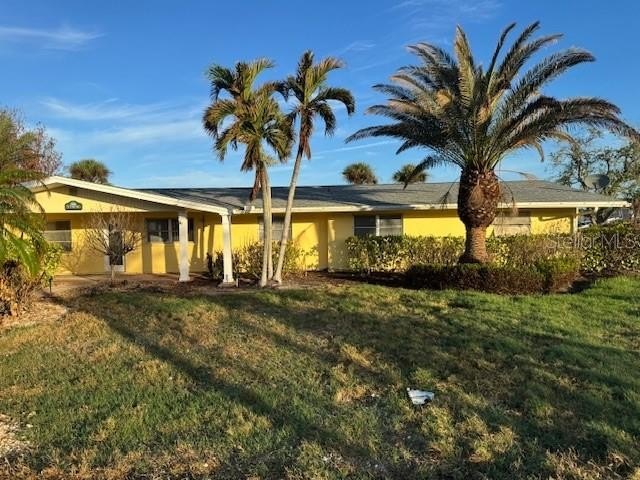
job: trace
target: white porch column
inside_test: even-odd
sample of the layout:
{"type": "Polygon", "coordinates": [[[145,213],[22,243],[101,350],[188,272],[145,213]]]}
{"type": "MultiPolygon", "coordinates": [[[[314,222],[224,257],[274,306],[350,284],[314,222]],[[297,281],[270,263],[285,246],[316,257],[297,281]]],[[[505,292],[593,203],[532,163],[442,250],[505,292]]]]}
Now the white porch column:
{"type": "Polygon", "coordinates": [[[231,218],[230,214],[221,214],[222,226],[223,248],[223,277],[222,286],[235,286],[235,282],[233,276],[232,251],[231,234],[231,218]]]}
{"type": "Polygon", "coordinates": [[[190,281],[189,272],[188,235],[188,221],[187,212],[185,210],[178,212],[179,240],[179,254],[178,258],[179,266],[179,282],[185,282],[190,281]]]}

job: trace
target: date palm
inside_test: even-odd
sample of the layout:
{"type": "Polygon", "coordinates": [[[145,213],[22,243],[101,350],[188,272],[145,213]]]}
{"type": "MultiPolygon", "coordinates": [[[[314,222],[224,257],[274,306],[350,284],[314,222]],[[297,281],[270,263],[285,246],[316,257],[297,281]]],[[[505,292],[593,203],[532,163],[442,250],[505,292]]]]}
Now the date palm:
{"type": "Polygon", "coordinates": [[[369,164],[363,162],[359,162],[348,165],[343,171],[342,176],[349,184],[377,184],[378,180],[372,168],[369,164]]]}
{"type": "Polygon", "coordinates": [[[281,283],[286,250],[289,238],[292,210],[299,173],[303,157],[311,160],[311,151],[310,140],[314,130],[314,121],[317,116],[324,122],[325,135],[329,136],[333,135],[336,125],[336,119],[330,102],[338,102],[344,105],[349,116],[355,111],[355,101],[351,93],[347,90],[342,88],[330,87],[326,85],[327,77],[330,72],[343,66],[341,61],[332,57],[328,57],[314,64],[314,53],[307,50],[300,58],[295,75],[290,76],[282,83],[281,90],[286,99],[293,98],[295,104],[288,116],[292,123],[299,122],[298,138],[298,147],[289,188],[277,265],[274,276],[274,281],[281,283]]]}
{"type": "Polygon", "coordinates": [[[405,164],[393,174],[393,181],[397,183],[401,183],[405,185],[412,183],[423,183],[427,181],[428,175],[424,169],[420,168],[416,165],[412,164],[405,164]]]}
{"type": "Polygon", "coordinates": [[[508,36],[516,24],[511,24],[501,34],[491,59],[486,69],[474,59],[466,35],[460,27],[456,31],[453,56],[435,45],[422,43],[409,47],[422,63],[400,69],[392,78],[392,83],[373,87],[390,97],[386,104],[370,107],[369,112],[387,117],[393,121],[389,124],[364,128],[351,136],[348,141],[369,137],[388,136],[402,141],[396,154],[412,148],[424,148],[429,152],[420,165],[424,169],[443,164],[453,164],[461,169],[458,197],[458,214],[466,229],[466,243],[461,262],[483,263],[488,261],[486,246],[486,230],[495,218],[502,194],[495,168],[507,155],[524,148],[533,148],[543,156],[542,142],[549,139],[569,141],[568,128],[589,126],[604,128],[618,134],[637,137],[638,133],[620,119],[620,111],[615,105],[599,98],[581,97],[560,100],[542,93],[543,87],[570,68],[582,63],[595,61],[589,52],[574,48],[547,56],[527,70],[522,69],[537,51],[561,38],[558,34],[532,38],[540,23],[535,22],[524,29],[502,56],[502,51],[508,36]]]}
{"type": "Polygon", "coordinates": [[[235,151],[241,143],[244,147],[244,156],[240,171],[255,171],[254,185],[250,197],[252,201],[260,189],[262,193],[263,205],[263,262],[260,286],[266,286],[268,280],[272,275],[272,237],[271,192],[268,171],[268,167],[277,161],[285,162],[290,154],[293,138],[291,124],[281,111],[277,102],[273,96],[278,86],[275,82],[266,83],[256,88],[254,84],[259,74],[274,65],[270,60],[261,59],[251,62],[238,62],[233,70],[214,64],[208,71],[208,77],[211,83],[212,104],[205,111],[203,121],[205,129],[215,140],[214,149],[220,160],[223,161],[230,146],[235,151]],[[223,98],[219,97],[224,91],[228,94],[223,98]],[[267,154],[268,150],[272,151],[274,156],[267,154]]]}

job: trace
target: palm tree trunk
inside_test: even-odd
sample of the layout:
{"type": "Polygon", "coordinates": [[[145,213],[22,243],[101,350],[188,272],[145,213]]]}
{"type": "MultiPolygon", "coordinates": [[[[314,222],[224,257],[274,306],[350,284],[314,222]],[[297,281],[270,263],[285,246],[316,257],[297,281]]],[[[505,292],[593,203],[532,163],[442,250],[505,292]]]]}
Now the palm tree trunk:
{"type": "Polygon", "coordinates": [[[486,248],[486,229],[494,220],[496,216],[498,203],[501,197],[499,181],[494,171],[481,171],[468,169],[462,172],[460,180],[458,199],[458,214],[466,228],[465,250],[458,262],[463,263],[488,263],[489,257],[486,248]]]}
{"type": "Polygon", "coordinates": [[[274,276],[274,281],[279,284],[282,283],[282,276],[284,265],[286,250],[289,239],[289,234],[292,214],[292,210],[301,163],[304,151],[302,142],[300,141],[290,183],[286,208],[283,224],[283,229],[280,244],[277,265],[274,276]]]}
{"type": "Polygon", "coordinates": [[[486,247],[486,227],[466,227],[465,252],[460,259],[460,263],[488,263],[489,258],[486,247]]]}
{"type": "Polygon", "coordinates": [[[261,279],[259,285],[261,288],[267,286],[269,277],[269,264],[272,264],[271,245],[272,230],[270,198],[270,191],[266,167],[262,166],[260,169],[261,183],[263,198],[263,260],[261,279]]]}

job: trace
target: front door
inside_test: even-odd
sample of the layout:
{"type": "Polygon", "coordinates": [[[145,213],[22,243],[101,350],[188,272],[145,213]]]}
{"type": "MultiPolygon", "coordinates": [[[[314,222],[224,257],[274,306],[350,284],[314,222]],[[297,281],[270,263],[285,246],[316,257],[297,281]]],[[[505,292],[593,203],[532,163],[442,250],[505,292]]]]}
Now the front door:
{"type": "Polygon", "coordinates": [[[110,271],[112,266],[114,271],[120,272],[124,272],[124,255],[122,254],[123,248],[123,243],[122,232],[118,231],[110,231],[108,233],[109,251],[117,253],[111,257],[105,255],[105,266],[108,271],[110,271]]]}

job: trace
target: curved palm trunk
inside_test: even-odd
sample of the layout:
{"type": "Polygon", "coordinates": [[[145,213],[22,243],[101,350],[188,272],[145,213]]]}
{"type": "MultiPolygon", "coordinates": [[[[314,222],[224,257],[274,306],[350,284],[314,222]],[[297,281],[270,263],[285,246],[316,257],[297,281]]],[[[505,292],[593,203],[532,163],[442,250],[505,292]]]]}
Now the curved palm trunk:
{"type": "Polygon", "coordinates": [[[272,226],[271,207],[270,188],[267,170],[266,167],[261,167],[260,172],[263,199],[263,259],[262,272],[259,286],[263,287],[267,286],[269,277],[269,265],[272,270],[272,257],[271,253],[272,237],[272,226]]]}
{"type": "Polygon", "coordinates": [[[282,283],[282,276],[284,265],[286,250],[288,244],[294,198],[304,149],[302,142],[300,142],[294,165],[290,183],[286,208],[283,224],[283,229],[280,244],[277,265],[273,279],[278,283],[282,283]]]}
{"type": "Polygon", "coordinates": [[[495,219],[498,205],[501,195],[499,182],[497,177],[493,171],[463,170],[461,176],[458,197],[458,214],[466,229],[465,251],[458,261],[462,263],[488,263],[489,257],[486,248],[486,229],[495,219]]]}

